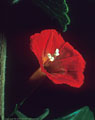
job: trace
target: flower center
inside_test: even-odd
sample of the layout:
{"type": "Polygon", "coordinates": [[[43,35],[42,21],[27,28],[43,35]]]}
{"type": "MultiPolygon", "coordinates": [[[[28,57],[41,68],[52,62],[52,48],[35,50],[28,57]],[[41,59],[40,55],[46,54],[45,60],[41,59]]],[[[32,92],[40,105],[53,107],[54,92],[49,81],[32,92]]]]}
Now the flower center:
{"type": "Polygon", "coordinates": [[[54,67],[55,65],[56,67],[55,62],[55,58],[60,55],[59,50],[60,49],[56,49],[54,53],[55,54],[48,53],[43,59],[43,65],[46,70],[51,73],[52,71],[53,73],[54,67]]]}
{"type": "Polygon", "coordinates": [[[58,48],[57,48],[52,56],[51,53],[49,53],[45,56],[42,57],[43,64],[47,63],[48,62],[53,62],[54,61],[56,57],[60,55],[59,50],[58,48]]]}
{"type": "Polygon", "coordinates": [[[59,49],[56,49],[54,54],[52,56],[49,52],[47,55],[48,57],[51,62],[54,61],[56,57],[60,55],[59,53],[59,49]]]}

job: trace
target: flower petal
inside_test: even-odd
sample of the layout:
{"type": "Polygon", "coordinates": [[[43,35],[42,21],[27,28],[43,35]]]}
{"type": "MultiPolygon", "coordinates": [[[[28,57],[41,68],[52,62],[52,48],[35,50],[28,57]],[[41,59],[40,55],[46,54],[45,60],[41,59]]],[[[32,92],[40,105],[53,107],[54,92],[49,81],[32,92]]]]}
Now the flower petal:
{"type": "Polygon", "coordinates": [[[69,85],[73,87],[79,87],[83,84],[84,80],[84,76],[83,74],[85,66],[85,61],[80,53],[72,47],[69,43],[64,41],[62,37],[56,30],[52,29],[47,29],[49,30],[44,30],[40,33],[37,33],[31,36],[30,38],[31,40],[30,45],[31,49],[37,57],[39,61],[41,69],[41,71],[45,73],[50,80],[56,84],[65,84],[69,85]],[[55,57],[54,62],[53,60],[51,63],[46,55],[49,53],[52,55],[56,51],[54,50],[59,49],[59,55],[55,57]],[[44,58],[45,62],[45,64],[44,65],[43,60],[44,58]],[[49,63],[47,65],[46,62],[49,63]]]}
{"type": "Polygon", "coordinates": [[[53,54],[56,48],[59,48],[62,44],[66,43],[65,42],[61,36],[56,30],[52,29],[47,29],[49,30],[44,30],[40,32],[42,33],[37,33],[31,36],[30,37],[30,47],[31,49],[37,57],[39,61],[41,58],[41,57],[48,53],[49,53],[53,54]]]}
{"type": "Polygon", "coordinates": [[[44,54],[50,53],[53,54],[55,52],[56,48],[60,48],[62,44],[63,45],[65,42],[62,37],[56,30],[52,29],[50,30],[45,30],[41,32],[41,36],[43,37],[44,47],[44,54]]]}
{"type": "MultiPolygon", "coordinates": [[[[39,47],[39,46],[41,42],[40,40],[42,39],[40,34],[38,33],[35,34],[30,37],[30,48],[34,53],[38,59],[39,60],[41,59],[39,59],[42,55],[42,51],[43,51],[42,47],[39,47]]],[[[43,45],[42,44],[42,46],[43,46],[43,45]]]]}
{"type": "Polygon", "coordinates": [[[57,56],[59,57],[55,59],[55,61],[50,64],[49,68],[48,68],[44,71],[51,80],[56,84],[65,84],[69,85],[73,87],[80,87],[83,83],[84,77],[83,73],[85,66],[86,62],[85,64],[85,61],[79,52],[72,47],[68,42],[66,42],[61,49],[60,56],[57,56]]]}
{"type": "MultiPolygon", "coordinates": [[[[72,87],[76,87],[77,88],[81,87],[84,81],[84,76],[82,72],[72,72],[68,73],[68,72],[63,74],[55,73],[51,74],[47,72],[47,75],[50,80],[52,80],[53,83],[58,84],[66,84],[72,87]]],[[[45,73],[46,73],[46,72],[45,71],[45,73]]]]}
{"type": "Polygon", "coordinates": [[[71,72],[83,72],[85,67],[85,62],[81,56],[73,56],[71,57],[70,57],[56,61],[56,62],[55,66],[57,64],[59,69],[63,69],[62,68],[66,71],[69,72],[73,71],[71,72]]]}

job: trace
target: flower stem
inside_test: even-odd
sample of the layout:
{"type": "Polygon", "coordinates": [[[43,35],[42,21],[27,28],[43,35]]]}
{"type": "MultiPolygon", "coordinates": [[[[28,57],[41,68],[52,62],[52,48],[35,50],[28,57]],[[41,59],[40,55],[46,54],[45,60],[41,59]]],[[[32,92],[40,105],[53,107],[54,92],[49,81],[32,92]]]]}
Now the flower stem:
{"type": "Polygon", "coordinates": [[[4,120],[4,107],[5,109],[4,103],[5,97],[4,99],[5,95],[5,74],[6,60],[6,41],[3,33],[1,33],[0,36],[0,115],[2,120],[4,120]]]}
{"type": "Polygon", "coordinates": [[[44,74],[41,70],[41,68],[39,68],[31,75],[33,76],[29,76],[31,77],[28,79],[33,81],[41,79],[45,77],[46,76],[45,73],[44,74]]]}

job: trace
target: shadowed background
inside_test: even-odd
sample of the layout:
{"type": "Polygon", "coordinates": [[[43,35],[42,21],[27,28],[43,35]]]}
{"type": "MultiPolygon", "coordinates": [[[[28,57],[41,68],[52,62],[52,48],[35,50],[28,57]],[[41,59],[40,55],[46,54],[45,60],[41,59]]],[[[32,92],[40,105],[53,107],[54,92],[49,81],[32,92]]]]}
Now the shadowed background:
{"type": "Polygon", "coordinates": [[[95,35],[94,37],[95,17],[92,11],[95,11],[95,8],[93,3],[86,0],[82,2],[78,1],[67,1],[70,11],[69,10],[69,15],[71,20],[71,24],[68,27],[67,32],[63,33],[60,25],[56,19],[51,19],[51,17],[47,14],[39,7],[33,4],[32,4],[31,0],[29,1],[24,0],[15,5],[9,7],[6,3],[6,10],[4,18],[5,18],[5,23],[3,27],[5,28],[5,33],[7,41],[7,54],[6,83],[5,106],[5,116],[8,117],[9,115],[13,110],[15,106],[15,104],[20,102],[34,90],[35,90],[32,94],[30,98],[26,101],[20,109],[21,112],[30,117],[35,117],[41,114],[45,108],[49,108],[50,110],[50,114],[48,118],[46,119],[51,119],[53,118],[62,116],[72,112],[77,109],[78,109],[83,106],[87,105],[95,112],[94,110],[95,106],[95,81],[94,72],[95,72],[94,68],[95,64],[94,45],[94,41],[95,35]],[[29,78],[36,70],[39,66],[37,59],[34,54],[30,51],[29,44],[29,36],[44,29],[50,29],[48,28],[52,28],[56,29],[61,32],[65,41],[67,41],[82,54],[87,63],[86,68],[84,73],[85,75],[85,80],[84,84],[81,88],[77,89],[66,85],[56,85],[51,82],[47,77],[42,81],[43,80],[40,80],[32,84],[33,83],[28,81],[29,78]],[[36,85],[39,89],[35,89],[36,85]]]}

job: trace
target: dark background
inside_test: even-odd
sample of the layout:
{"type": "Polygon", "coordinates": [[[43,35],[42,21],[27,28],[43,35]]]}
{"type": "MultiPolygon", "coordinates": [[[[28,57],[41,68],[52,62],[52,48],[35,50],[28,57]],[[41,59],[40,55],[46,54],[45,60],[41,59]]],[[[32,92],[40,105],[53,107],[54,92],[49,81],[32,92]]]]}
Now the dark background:
{"type": "Polygon", "coordinates": [[[62,29],[60,25],[56,19],[53,19],[40,8],[35,5],[32,4],[31,0],[24,0],[15,5],[10,5],[10,7],[8,2],[4,3],[5,7],[5,11],[3,13],[4,21],[2,22],[5,22],[3,26],[5,34],[7,41],[7,55],[6,78],[6,82],[5,105],[5,116],[8,117],[13,110],[16,104],[20,103],[24,98],[30,95],[29,100],[28,98],[19,110],[26,115],[30,117],[34,117],[38,116],[43,112],[45,108],[49,108],[50,109],[50,113],[48,119],[47,117],[48,120],[54,118],[66,115],[84,106],[89,106],[91,110],[95,113],[95,79],[94,75],[95,69],[94,70],[95,62],[94,48],[95,30],[95,17],[94,13],[95,9],[95,2],[88,0],[83,0],[82,2],[78,0],[68,0],[67,2],[70,10],[68,14],[69,14],[71,20],[71,24],[68,26],[68,30],[64,33],[62,33],[62,29]],[[66,85],[56,85],[51,82],[47,77],[42,81],[43,80],[36,81],[35,83],[29,82],[29,77],[34,73],[38,67],[39,69],[39,64],[36,57],[35,56],[31,51],[29,45],[29,36],[44,29],[48,29],[52,28],[56,29],[61,32],[65,41],[67,41],[82,54],[86,62],[86,68],[84,73],[85,77],[84,83],[82,87],[77,89],[66,85]]]}

